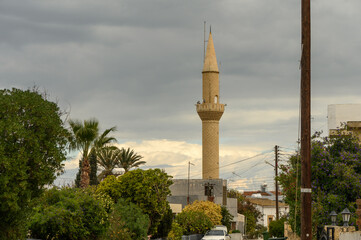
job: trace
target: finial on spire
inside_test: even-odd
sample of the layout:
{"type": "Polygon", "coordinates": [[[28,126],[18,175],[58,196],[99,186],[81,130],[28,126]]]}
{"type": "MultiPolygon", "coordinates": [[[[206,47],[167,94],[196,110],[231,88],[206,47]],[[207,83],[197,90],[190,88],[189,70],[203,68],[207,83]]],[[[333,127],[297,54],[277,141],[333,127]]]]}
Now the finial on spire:
{"type": "Polygon", "coordinates": [[[210,34],[211,32],[211,24],[210,26],[210,34]]]}
{"type": "MultiPolygon", "coordinates": [[[[218,67],[217,61],[216,59],[216,55],[214,47],[213,40],[211,32],[209,34],[208,43],[204,61],[203,72],[209,71],[214,72],[219,72],[218,67]]],[[[209,30],[211,31],[211,29],[209,30]]]]}

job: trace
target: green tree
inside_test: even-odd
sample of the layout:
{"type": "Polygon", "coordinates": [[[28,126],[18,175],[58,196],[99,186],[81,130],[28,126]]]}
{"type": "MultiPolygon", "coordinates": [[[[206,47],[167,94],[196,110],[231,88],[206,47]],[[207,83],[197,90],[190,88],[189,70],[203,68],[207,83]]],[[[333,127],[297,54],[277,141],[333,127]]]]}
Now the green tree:
{"type": "Polygon", "coordinates": [[[130,237],[135,240],[141,240],[146,239],[147,235],[147,231],[149,226],[149,219],[148,215],[144,214],[140,208],[136,204],[129,202],[127,202],[123,199],[118,199],[117,203],[114,205],[113,210],[110,215],[110,228],[108,229],[107,238],[105,239],[124,239],[130,237]],[[123,231],[125,227],[126,231],[123,231]]]}
{"type": "Polygon", "coordinates": [[[82,190],[77,188],[63,188],[59,190],[56,187],[45,192],[39,203],[34,209],[32,216],[30,218],[30,229],[32,237],[36,238],[60,240],[75,239],[83,240],[88,239],[99,239],[104,233],[108,226],[108,215],[104,207],[104,204],[100,204],[102,198],[97,198],[91,190],[91,189],[82,190]]]}
{"type": "Polygon", "coordinates": [[[183,210],[182,212],[177,215],[175,221],[181,226],[183,230],[183,234],[203,234],[212,227],[214,226],[213,222],[205,212],[200,210],[191,210],[185,211],[183,210]]]}
{"type": "Polygon", "coordinates": [[[256,206],[252,203],[244,196],[236,190],[232,190],[228,192],[228,197],[235,198],[237,198],[237,205],[238,213],[243,214],[246,218],[247,219],[246,228],[247,235],[250,237],[258,237],[259,234],[264,230],[261,225],[257,224],[258,220],[262,217],[262,213],[258,210],[257,210],[256,206]]]}
{"type": "Polygon", "coordinates": [[[96,156],[97,154],[97,162],[99,166],[100,166],[102,170],[100,174],[98,176],[98,180],[100,181],[110,175],[114,175],[113,171],[114,169],[117,165],[119,160],[119,156],[121,152],[118,148],[114,146],[109,146],[111,147],[104,147],[98,150],[96,156]]]}
{"type": "Polygon", "coordinates": [[[92,185],[98,185],[99,182],[97,176],[98,168],[97,159],[97,155],[95,153],[91,153],[89,157],[90,172],[89,179],[89,184],[92,185]]]}
{"type": "MultiPolygon", "coordinates": [[[[352,212],[355,212],[356,205],[355,204],[356,199],[361,198],[361,150],[358,140],[350,135],[341,134],[341,130],[339,130],[339,135],[331,138],[325,137],[321,137],[321,133],[316,133],[312,139],[311,157],[312,183],[312,198],[313,226],[330,224],[329,214],[333,210],[339,213],[346,207],[352,212]]],[[[282,165],[279,180],[284,192],[286,202],[290,207],[290,223],[292,227],[299,226],[299,218],[295,217],[299,211],[300,207],[300,160],[296,153],[289,160],[287,165],[282,165]],[[296,202],[296,193],[298,200],[296,202]]],[[[356,217],[352,215],[350,223],[355,225],[356,217]]],[[[296,227],[296,233],[300,229],[296,227]]]]}
{"type": "Polygon", "coordinates": [[[98,120],[95,119],[85,120],[82,122],[78,120],[69,120],[70,130],[71,130],[70,143],[70,151],[80,150],[82,156],[80,166],[80,187],[84,188],[90,185],[90,175],[91,171],[90,167],[89,158],[91,154],[95,154],[98,149],[105,146],[110,143],[115,141],[115,138],[107,136],[110,132],[115,131],[115,127],[106,130],[99,136],[99,124],[98,120]]]}
{"type": "Polygon", "coordinates": [[[158,226],[163,216],[167,211],[169,204],[166,197],[170,194],[169,186],[172,184],[171,176],[167,175],[163,170],[157,169],[151,169],[147,170],[135,169],[137,170],[130,171],[116,178],[113,176],[109,176],[100,183],[97,190],[100,193],[109,195],[115,202],[120,198],[124,198],[126,201],[135,203],[149,216],[151,224],[148,233],[152,235],[156,234],[158,226]]]}
{"type": "Polygon", "coordinates": [[[222,225],[226,226],[228,230],[228,232],[231,228],[231,221],[232,221],[234,217],[233,216],[228,210],[226,206],[221,206],[221,211],[222,219],[221,221],[222,225]]]}
{"type": "Polygon", "coordinates": [[[31,201],[39,196],[44,190],[45,185],[50,184],[55,180],[56,176],[62,172],[63,166],[62,162],[66,159],[67,132],[61,118],[63,114],[59,109],[56,103],[48,101],[46,95],[41,95],[36,89],[23,91],[19,89],[6,90],[0,90],[0,185],[0,214],[1,218],[0,231],[0,239],[17,239],[24,238],[24,234],[26,230],[25,223],[30,207],[31,201]]]}
{"type": "Polygon", "coordinates": [[[199,201],[197,200],[192,203],[192,204],[185,206],[186,207],[182,210],[185,212],[190,211],[195,211],[193,212],[199,211],[204,212],[209,218],[212,221],[213,225],[220,225],[221,223],[222,216],[221,213],[221,206],[213,202],[209,201],[199,201]]]}
{"type": "Polygon", "coordinates": [[[172,224],[171,230],[168,234],[168,239],[171,240],[181,240],[182,238],[183,233],[183,229],[182,226],[175,221],[173,221],[172,224]]]}
{"type": "Polygon", "coordinates": [[[272,237],[284,237],[284,223],[286,220],[286,218],[284,217],[282,217],[278,220],[274,220],[270,222],[269,227],[269,235],[272,237]]]}
{"type": "Polygon", "coordinates": [[[124,169],[125,173],[129,171],[131,168],[135,168],[140,166],[141,165],[146,163],[145,161],[141,161],[141,160],[143,157],[135,153],[134,150],[129,149],[131,148],[126,149],[122,148],[121,151],[118,164],[119,167],[124,169]]]}
{"type": "Polygon", "coordinates": [[[165,214],[163,215],[159,225],[158,224],[157,233],[151,237],[155,238],[160,238],[167,237],[169,233],[171,230],[174,216],[172,210],[168,204],[165,214]]]}

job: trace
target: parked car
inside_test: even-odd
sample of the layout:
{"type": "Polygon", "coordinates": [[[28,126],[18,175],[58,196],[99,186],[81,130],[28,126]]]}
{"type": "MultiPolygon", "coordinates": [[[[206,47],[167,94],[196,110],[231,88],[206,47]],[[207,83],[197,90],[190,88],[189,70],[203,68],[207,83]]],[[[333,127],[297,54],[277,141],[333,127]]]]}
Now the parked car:
{"type": "Polygon", "coordinates": [[[219,229],[214,229],[207,231],[205,235],[203,236],[202,240],[230,240],[230,236],[228,235],[226,231],[219,229]]]}
{"type": "Polygon", "coordinates": [[[211,229],[217,230],[215,229],[219,230],[223,230],[227,232],[225,233],[228,233],[228,230],[226,226],[222,225],[216,225],[211,229]]]}

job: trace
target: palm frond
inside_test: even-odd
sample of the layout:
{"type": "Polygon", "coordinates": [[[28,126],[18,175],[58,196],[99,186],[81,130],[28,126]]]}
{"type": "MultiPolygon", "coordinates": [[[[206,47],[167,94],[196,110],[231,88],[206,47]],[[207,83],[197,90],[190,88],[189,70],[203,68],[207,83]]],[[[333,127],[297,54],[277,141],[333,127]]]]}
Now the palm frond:
{"type": "Polygon", "coordinates": [[[129,149],[131,148],[126,149],[122,148],[119,160],[118,167],[123,168],[125,172],[127,172],[132,168],[138,167],[143,164],[145,164],[145,161],[139,161],[143,158],[142,156],[135,153],[134,150],[129,149]]]}

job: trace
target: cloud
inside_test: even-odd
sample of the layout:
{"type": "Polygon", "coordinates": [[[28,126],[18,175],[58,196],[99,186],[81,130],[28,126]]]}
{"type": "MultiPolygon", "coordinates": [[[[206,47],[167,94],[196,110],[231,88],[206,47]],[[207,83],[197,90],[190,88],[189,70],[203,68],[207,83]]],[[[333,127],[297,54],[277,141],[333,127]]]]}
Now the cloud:
{"type": "MultiPolygon", "coordinates": [[[[167,173],[175,178],[186,179],[188,176],[188,163],[192,162],[190,173],[191,179],[201,179],[202,175],[202,149],[201,145],[188,143],[184,141],[174,141],[162,139],[160,140],[150,140],[138,142],[127,142],[115,144],[118,148],[131,148],[138,154],[142,156],[146,164],[140,167],[143,169],[157,168],[164,169],[167,173]]],[[[263,181],[272,182],[274,172],[269,170],[272,169],[264,161],[273,161],[273,149],[263,152],[259,149],[241,148],[236,146],[220,145],[220,177],[224,179],[228,179],[231,186],[235,188],[250,187],[255,187],[258,183],[263,181]]],[[[65,170],[69,173],[76,173],[78,166],[80,155],[79,153],[74,159],[65,163],[65,170]]],[[[68,173],[65,177],[61,176],[57,182],[64,178],[68,179],[70,177],[68,173]]]]}
{"type": "MultiPolygon", "coordinates": [[[[220,63],[220,102],[228,104],[220,123],[220,134],[221,150],[228,147],[258,153],[271,149],[275,144],[293,148],[299,137],[299,110],[301,39],[301,5],[299,1],[274,0],[270,5],[261,0],[225,1],[210,0],[190,1],[161,0],[151,1],[114,0],[94,1],[71,0],[57,1],[24,1],[2,0],[0,6],[0,53],[0,88],[16,87],[26,89],[35,85],[49,93],[51,99],[58,102],[60,107],[69,111],[71,118],[80,119],[97,118],[104,129],[115,126],[120,130],[114,135],[123,143],[135,143],[141,153],[149,158],[150,166],[170,166],[175,176],[185,176],[189,160],[195,162],[194,171],[195,177],[200,175],[200,164],[201,122],[193,105],[202,98],[203,22],[207,21],[207,32],[211,24],[217,59],[220,63]],[[187,152],[189,147],[198,151],[187,152]],[[155,140],[159,146],[150,145],[155,140]],[[182,149],[178,153],[171,149],[182,149]],[[151,148],[160,149],[154,152],[151,148]]],[[[312,2],[312,87],[312,131],[327,130],[327,105],[341,103],[361,103],[359,96],[361,68],[357,53],[361,51],[361,35],[358,30],[361,17],[357,10],[361,7],[361,1],[316,0],[312,2]]],[[[221,163],[242,158],[249,155],[235,152],[228,159],[221,155],[221,163]]]]}

